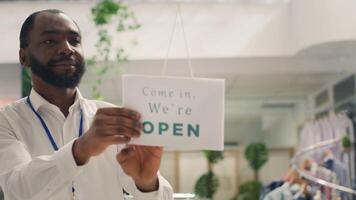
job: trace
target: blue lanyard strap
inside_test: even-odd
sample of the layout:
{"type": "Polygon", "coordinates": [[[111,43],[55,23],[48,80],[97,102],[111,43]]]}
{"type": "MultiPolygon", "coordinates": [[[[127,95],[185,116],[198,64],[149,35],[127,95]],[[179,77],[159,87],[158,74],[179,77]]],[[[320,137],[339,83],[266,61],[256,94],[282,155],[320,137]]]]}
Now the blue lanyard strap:
{"type": "MultiPolygon", "coordinates": [[[[35,110],[29,97],[27,97],[27,102],[33,112],[37,117],[41,123],[41,124],[45,131],[49,140],[50,140],[52,146],[55,151],[59,150],[58,146],[55,141],[48,127],[43,119],[37,111],[35,110]]],[[[80,109],[80,121],[79,132],[78,137],[82,136],[83,132],[83,120],[84,122],[83,115],[83,111],[84,110],[80,109]]]]}

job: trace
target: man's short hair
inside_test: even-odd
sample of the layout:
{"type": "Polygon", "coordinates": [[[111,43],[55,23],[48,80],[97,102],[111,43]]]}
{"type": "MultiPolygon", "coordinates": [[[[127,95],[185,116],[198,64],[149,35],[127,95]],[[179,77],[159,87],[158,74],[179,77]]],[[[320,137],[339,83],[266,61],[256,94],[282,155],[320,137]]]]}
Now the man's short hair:
{"type": "Polygon", "coordinates": [[[37,15],[44,12],[55,14],[64,13],[63,11],[56,9],[45,9],[47,10],[43,10],[35,12],[28,16],[24,22],[21,29],[20,34],[20,48],[25,48],[28,46],[29,42],[29,33],[32,29],[37,15]]]}

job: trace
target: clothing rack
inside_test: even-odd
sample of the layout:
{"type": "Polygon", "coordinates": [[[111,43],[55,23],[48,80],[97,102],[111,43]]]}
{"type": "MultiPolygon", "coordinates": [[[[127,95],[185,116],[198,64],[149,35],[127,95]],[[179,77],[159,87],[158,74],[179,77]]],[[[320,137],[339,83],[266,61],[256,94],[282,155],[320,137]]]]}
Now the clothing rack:
{"type": "Polygon", "coordinates": [[[356,190],[340,185],[334,184],[336,183],[331,183],[321,179],[312,176],[304,172],[303,170],[299,169],[297,161],[301,158],[306,154],[319,149],[325,147],[339,143],[341,140],[341,138],[337,138],[335,139],[327,140],[313,145],[302,150],[296,153],[294,157],[292,159],[292,163],[291,163],[294,169],[303,177],[311,181],[320,185],[328,187],[334,189],[344,192],[354,195],[356,195],[356,190]]]}

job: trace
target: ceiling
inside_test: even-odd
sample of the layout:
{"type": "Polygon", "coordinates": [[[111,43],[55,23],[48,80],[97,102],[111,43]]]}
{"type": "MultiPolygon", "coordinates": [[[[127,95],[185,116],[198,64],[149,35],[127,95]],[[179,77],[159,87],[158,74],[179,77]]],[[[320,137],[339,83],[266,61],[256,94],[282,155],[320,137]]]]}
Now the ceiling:
{"type": "MultiPolygon", "coordinates": [[[[184,3],[181,6],[181,10],[185,33],[187,38],[189,53],[191,58],[209,58],[236,57],[248,43],[251,38],[272,20],[274,16],[280,12],[283,6],[276,5],[274,6],[241,4],[229,4],[223,3],[219,4],[204,2],[204,4],[184,3]]],[[[0,41],[2,45],[8,48],[0,54],[0,62],[17,62],[17,58],[19,42],[18,37],[21,25],[27,16],[32,12],[44,9],[53,8],[61,9],[74,19],[78,24],[81,29],[83,37],[83,47],[86,55],[90,56],[95,54],[95,43],[97,39],[97,31],[91,19],[90,11],[95,2],[74,1],[70,3],[55,1],[44,3],[40,1],[32,2],[27,2],[18,1],[14,2],[0,2],[0,17],[8,19],[1,22],[0,31],[2,34],[0,41]]],[[[130,7],[135,13],[142,27],[138,30],[119,34],[114,33],[113,44],[114,48],[125,48],[130,54],[130,59],[162,59],[166,56],[177,9],[176,4],[164,3],[136,3],[130,1],[130,7]],[[139,45],[131,45],[136,42],[139,45]]],[[[169,58],[187,58],[187,52],[184,44],[182,27],[178,19],[173,37],[170,51],[169,58]]],[[[113,24],[110,28],[112,32],[117,28],[113,24]]]]}

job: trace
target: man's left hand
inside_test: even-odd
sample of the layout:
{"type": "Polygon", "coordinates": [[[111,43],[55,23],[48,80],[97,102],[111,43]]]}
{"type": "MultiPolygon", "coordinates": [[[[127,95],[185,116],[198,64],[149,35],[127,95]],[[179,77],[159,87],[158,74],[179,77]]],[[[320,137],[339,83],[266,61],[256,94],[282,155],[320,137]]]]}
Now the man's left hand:
{"type": "Polygon", "coordinates": [[[135,145],[128,145],[118,153],[116,157],[124,172],[128,175],[132,177],[135,182],[136,186],[143,192],[149,192],[154,191],[158,189],[158,180],[157,173],[159,169],[163,150],[163,148],[161,147],[143,146],[135,145]]]}

